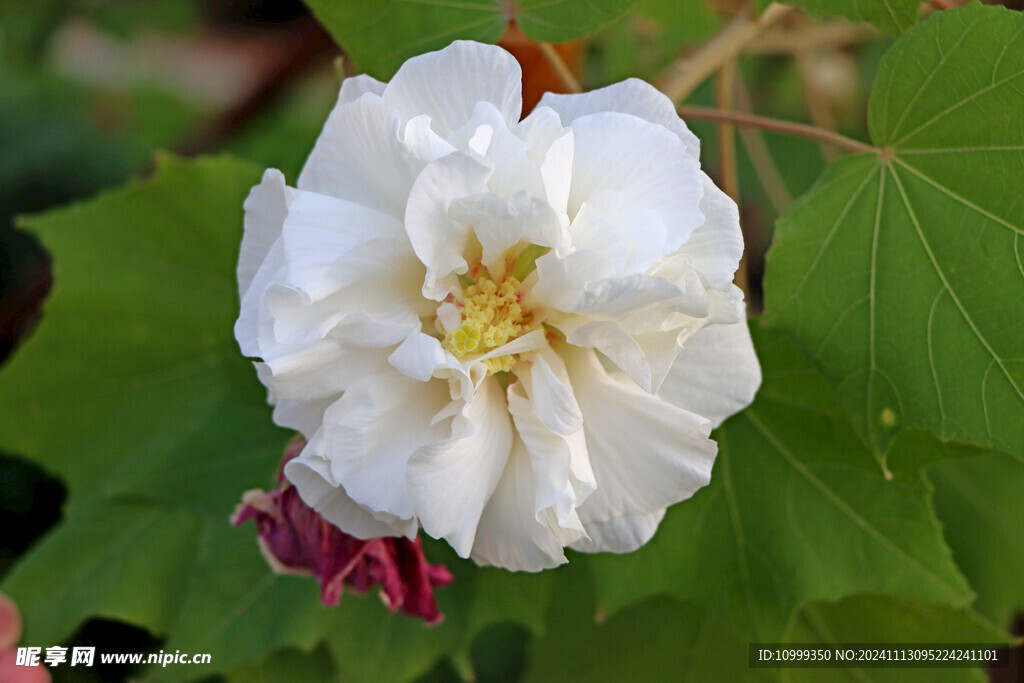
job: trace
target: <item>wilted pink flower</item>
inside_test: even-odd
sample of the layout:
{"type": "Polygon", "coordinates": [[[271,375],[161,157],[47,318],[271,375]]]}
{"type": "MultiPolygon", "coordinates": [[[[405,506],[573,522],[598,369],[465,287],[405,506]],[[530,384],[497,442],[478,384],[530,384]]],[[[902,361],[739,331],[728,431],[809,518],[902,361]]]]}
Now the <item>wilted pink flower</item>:
{"type": "Polygon", "coordinates": [[[271,566],[278,573],[312,574],[321,582],[323,603],[330,605],[338,604],[344,586],[363,594],[376,583],[381,584],[381,595],[393,613],[400,608],[407,614],[423,618],[430,624],[439,623],[444,617],[438,610],[432,588],[449,584],[453,577],[444,565],[430,565],[425,559],[419,539],[411,540],[405,537],[390,537],[361,540],[351,536],[327,521],[303,502],[297,491],[282,475],[284,464],[299,454],[305,445],[305,440],[298,436],[289,444],[277,476],[279,487],[268,492],[256,489],[246,492],[232,516],[232,524],[237,526],[250,519],[254,519],[258,527],[260,548],[271,566]]]}

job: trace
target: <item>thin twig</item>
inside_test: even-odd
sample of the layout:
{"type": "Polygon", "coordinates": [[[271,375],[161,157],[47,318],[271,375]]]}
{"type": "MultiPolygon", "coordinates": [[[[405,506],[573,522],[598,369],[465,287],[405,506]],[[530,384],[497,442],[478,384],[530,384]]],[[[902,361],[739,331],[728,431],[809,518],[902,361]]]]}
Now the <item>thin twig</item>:
{"type": "Polygon", "coordinates": [[[680,101],[724,63],[736,57],[747,43],[753,40],[763,31],[790,12],[792,8],[775,3],[766,8],[759,18],[755,18],[749,1],[732,21],[694,53],[679,60],[667,69],[658,81],[657,87],[674,101],[680,101]]]}
{"type": "Polygon", "coordinates": [[[568,93],[578,94],[582,92],[582,88],[580,84],[573,74],[571,70],[551,43],[543,42],[537,42],[538,46],[543,56],[558,78],[568,93]]]}
{"type": "MultiPolygon", "coordinates": [[[[792,196],[782,177],[771,153],[766,144],[761,130],[751,127],[741,126],[738,131],[757,174],[774,209],[781,214],[792,201],[792,196]]],[[[741,76],[738,73],[736,83],[736,97],[738,108],[741,112],[750,113],[752,108],[751,99],[741,76]]]]}
{"type": "Polygon", "coordinates": [[[748,126],[828,143],[851,152],[866,153],[880,153],[880,149],[834,132],[804,124],[762,117],[750,114],[726,111],[707,107],[679,106],[676,112],[684,119],[704,120],[713,122],[726,121],[739,126],[748,126]]]}
{"type": "Polygon", "coordinates": [[[787,55],[824,49],[835,49],[851,45],[855,45],[880,35],[878,30],[868,23],[852,24],[844,21],[822,22],[809,22],[803,21],[793,27],[777,25],[765,31],[743,48],[746,53],[787,55]]]}

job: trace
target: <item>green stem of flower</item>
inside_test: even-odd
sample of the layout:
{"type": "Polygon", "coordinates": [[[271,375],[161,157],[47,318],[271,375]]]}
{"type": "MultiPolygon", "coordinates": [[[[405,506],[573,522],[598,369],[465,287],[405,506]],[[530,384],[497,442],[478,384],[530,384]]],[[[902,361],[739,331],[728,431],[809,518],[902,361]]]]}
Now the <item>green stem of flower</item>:
{"type": "Polygon", "coordinates": [[[677,108],[677,113],[684,119],[731,123],[740,126],[747,126],[794,136],[802,137],[830,144],[841,149],[857,153],[880,153],[879,149],[870,145],[828,130],[809,125],[764,117],[738,112],[705,107],[682,106],[677,108]]]}

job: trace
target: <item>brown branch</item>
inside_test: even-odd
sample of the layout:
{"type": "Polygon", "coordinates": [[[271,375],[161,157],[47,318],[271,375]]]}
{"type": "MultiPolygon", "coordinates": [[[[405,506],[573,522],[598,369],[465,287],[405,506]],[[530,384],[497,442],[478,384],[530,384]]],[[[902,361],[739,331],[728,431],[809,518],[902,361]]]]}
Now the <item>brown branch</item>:
{"type": "Polygon", "coordinates": [[[725,27],[693,53],[679,60],[667,69],[657,82],[657,87],[674,101],[681,101],[696,87],[728,61],[735,58],[747,44],[769,27],[790,12],[792,8],[775,3],[769,6],[758,18],[754,16],[750,1],[725,27]]]}
{"type": "Polygon", "coordinates": [[[744,49],[744,53],[772,54],[787,55],[826,49],[834,49],[862,43],[879,35],[879,30],[867,23],[853,24],[843,21],[821,22],[803,22],[794,27],[777,25],[767,30],[748,44],[744,49]]]}
{"type": "MultiPolygon", "coordinates": [[[[761,130],[753,127],[741,126],[738,131],[757,174],[775,210],[781,214],[789,205],[792,201],[792,197],[766,144],[761,130]]],[[[749,114],[752,110],[751,99],[742,78],[738,76],[737,81],[736,96],[738,108],[741,112],[749,114]]]]}
{"type": "Polygon", "coordinates": [[[679,106],[676,112],[684,119],[702,120],[716,122],[725,121],[740,126],[748,126],[828,143],[845,150],[858,153],[880,153],[880,149],[834,132],[804,124],[762,117],[754,115],[728,111],[705,107],[687,106],[679,106]]]}

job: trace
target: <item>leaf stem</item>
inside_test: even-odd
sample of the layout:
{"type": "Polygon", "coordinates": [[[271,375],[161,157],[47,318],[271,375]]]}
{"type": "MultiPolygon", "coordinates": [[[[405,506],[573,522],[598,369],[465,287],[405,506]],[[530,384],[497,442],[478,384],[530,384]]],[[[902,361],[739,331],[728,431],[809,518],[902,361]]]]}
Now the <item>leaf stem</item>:
{"type": "Polygon", "coordinates": [[[682,100],[709,76],[719,69],[723,64],[737,56],[744,46],[756,38],[766,29],[791,11],[791,7],[773,3],[763,12],[759,18],[755,16],[751,2],[747,2],[736,16],[725,27],[693,53],[679,60],[668,68],[658,80],[657,87],[674,101],[682,100]]]}
{"type": "Polygon", "coordinates": [[[810,125],[758,116],[750,114],[705,107],[689,106],[679,106],[676,111],[682,118],[687,119],[732,123],[738,126],[747,126],[794,136],[802,137],[830,144],[848,151],[860,153],[880,153],[880,149],[837,133],[810,125]]]}
{"type": "Polygon", "coordinates": [[[583,92],[581,85],[556,49],[554,45],[546,42],[538,42],[537,44],[542,55],[557,77],[567,92],[573,94],[578,94],[583,92]]]}

